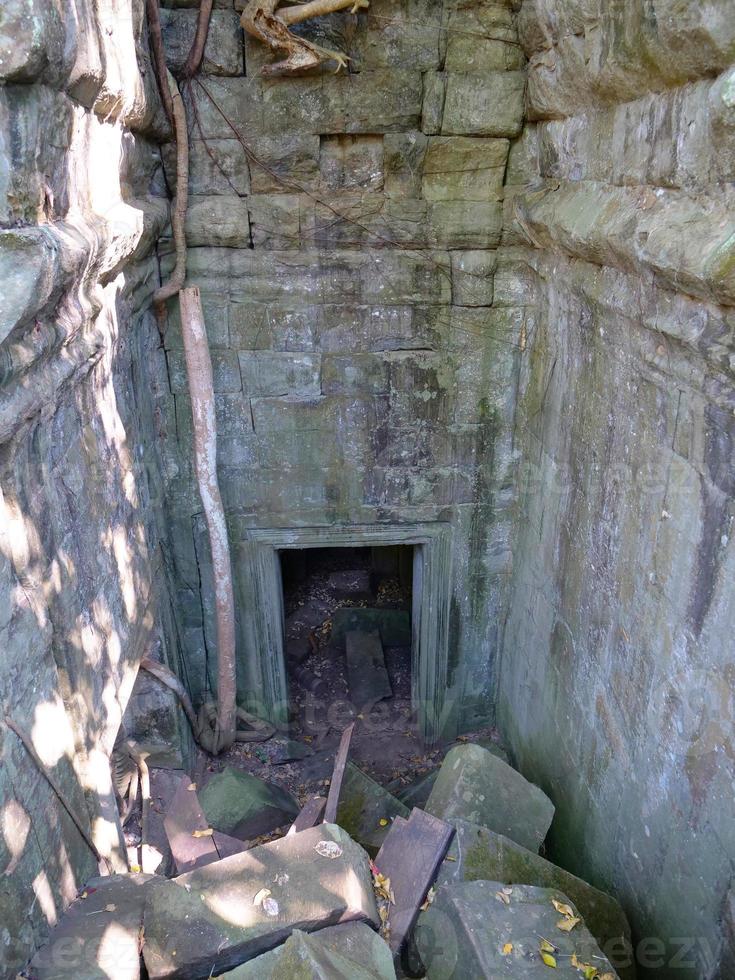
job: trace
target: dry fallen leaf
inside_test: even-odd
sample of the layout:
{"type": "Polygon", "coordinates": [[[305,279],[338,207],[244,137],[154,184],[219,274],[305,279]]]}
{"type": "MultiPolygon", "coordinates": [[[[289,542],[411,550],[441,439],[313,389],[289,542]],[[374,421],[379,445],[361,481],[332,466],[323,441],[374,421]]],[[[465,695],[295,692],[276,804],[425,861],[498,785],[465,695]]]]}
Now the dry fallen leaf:
{"type": "Polygon", "coordinates": [[[499,891],[495,893],[496,899],[502,902],[507,905],[511,904],[510,903],[510,899],[508,895],[503,892],[499,891]]]}
{"type": "Polygon", "coordinates": [[[508,955],[512,952],[513,948],[513,944],[509,942],[504,944],[502,951],[503,955],[508,955]]]}
{"type": "Polygon", "coordinates": [[[208,828],[206,829],[193,831],[192,836],[195,838],[202,838],[214,835],[213,834],[213,828],[208,828]]]}
{"type": "Polygon", "coordinates": [[[571,932],[581,920],[579,917],[572,917],[570,918],[564,918],[560,920],[556,924],[559,929],[566,932],[571,932]]]}
{"type": "Polygon", "coordinates": [[[270,889],[266,888],[263,888],[258,891],[253,900],[253,906],[260,906],[265,899],[269,897],[271,893],[270,889]]]}
{"type": "Polygon", "coordinates": [[[555,953],[557,952],[557,947],[547,940],[542,938],[540,949],[542,952],[555,953]]]}
{"type": "Polygon", "coordinates": [[[552,899],[552,903],[556,911],[563,916],[571,918],[574,917],[574,912],[572,908],[567,904],[560,902],[556,899],[552,899]]]}
{"type": "Polygon", "coordinates": [[[194,781],[187,786],[188,791],[195,791],[197,787],[197,785],[194,781]]]}

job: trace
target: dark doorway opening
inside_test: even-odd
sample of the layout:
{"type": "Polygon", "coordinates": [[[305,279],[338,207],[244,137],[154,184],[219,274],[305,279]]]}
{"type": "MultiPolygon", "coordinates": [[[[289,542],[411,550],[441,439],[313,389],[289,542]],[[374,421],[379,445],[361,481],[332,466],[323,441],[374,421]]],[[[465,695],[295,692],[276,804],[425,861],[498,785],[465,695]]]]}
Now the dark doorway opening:
{"type": "Polygon", "coordinates": [[[360,719],[359,736],[353,744],[353,755],[388,773],[398,768],[406,743],[405,735],[415,727],[412,711],[412,648],[416,598],[414,594],[414,545],[285,549],[279,552],[283,592],[284,650],[289,693],[289,719],[292,732],[307,737],[316,747],[329,744],[351,720],[360,719]]]}

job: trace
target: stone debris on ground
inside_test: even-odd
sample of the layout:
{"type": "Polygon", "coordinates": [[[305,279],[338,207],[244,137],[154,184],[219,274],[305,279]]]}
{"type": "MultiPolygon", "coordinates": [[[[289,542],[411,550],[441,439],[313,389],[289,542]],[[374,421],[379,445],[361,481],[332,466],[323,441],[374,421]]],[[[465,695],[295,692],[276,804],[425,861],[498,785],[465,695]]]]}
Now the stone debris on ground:
{"type": "Polygon", "coordinates": [[[221,973],[278,946],[296,929],[310,931],[343,922],[364,921],[378,928],[379,922],[368,859],[363,850],[339,826],[323,824],[169,880],[160,880],[150,893],[145,910],[145,944],[142,951],[150,980],[165,978],[204,978],[221,973]]]}
{"type": "Polygon", "coordinates": [[[230,766],[207,777],[202,757],[195,781],[179,769],[153,778],[168,809],[158,815],[179,877],[144,874],[95,880],[62,919],[49,944],[36,955],[26,975],[37,980],[83,976],[135,980],[142,975],[141,956],[148,979],[229,977],[280,980],[392,980],[397,976],[425,976],[430,980],[451,980],[543,977],[550,968],[577,980],[634,980],[635,972],[624,960],[630,948],[630,928],[617,901],[538,855],[555,808],[542,792],[508,765],[502,748],[487,734],[461,735],[435,769],[438,752],[412,756],[415,778],[404,785],[399,775],[389,783],[399,798],[349,760],[358,721],[345,727],[337,751],[314,752],[308,743],[280,739],[270,761],[273,773],[288,768],[286,756],[303,770],[323,755],[320,791],[294,796],[281,787],[230,766]],[[59,942],[72,954],[58,967],[59,942]],[[616,974],[596,944],[620,967],[616,974]],[[85,956],[93,956],[93,967],[79,966],[85,956]]]}
{"type": "Polygon", "coordinates": [[[296,930],[283,945],[223,975],[228,980],[328,980],[395,980],[396,975],[389,946],[374,930],[364,923],[349,923],[326,928],[311,934],[296,930]]]}
{"type": "Polygon", "coordinates": [[[385,900],[379,909],[385,937],[395,957],[398,958],[414,926],[420,910],[428,895],[454,834],[454,827],[415,807],[407,820],[396,816],[374,863],[374,873],[381,884],[385,900]]]}
{"type": "MultiPolygon", "coordinates": [[[[630,927],[620,904],[611,896],[552,863],[539,855],[488,829],[461,819],[454,819],[452,823],[456,832],[436,879],[436,887],[465,881],[484,880],[500,881],[505,884],[530,885],[554,889],[564,893],[579,910],[587,927],[598,943],[617,964],[619,958],[622,964],[630,958],[631,946],[630,927]]],[[[620,976],[627,976],[624,967],[617,966],[620,976]]]]}
{"type": "Polygon", "coordinates": [[[25,975],[34,980],[131,980],[139,980],[141,973],[140,953],[146,896],[153,881],[166,879],[146,874],[116,875],[91,879],[52,931],[46,944],[35,954],[25,975]]]}
{"type": "Polygon", "coordinates": [[[504,980],[550,980],[616,980],[618,975],[589,932],[577,910],[563,893],[554,889],[479,880],[442,886],[427,909],[421,913],[415,934],[417,948],[426,971],[427,980],[504,980]]]}
{"type": "Polygon", "coordinates": [[[374,857],[385,840],[393,820],[397,815],[406,818],[411,814],[408,808],[352,763],[348,761],[344,776],[337,814],[337,822],[374,857]]]}
{"type": "Polygon", "coordinates": [[[392,697],[393,692],[386,666],[382,641],[378,630],[364,631],[346,631],[345,639],[347,671],[351,700],[358,709],[364,709],[383,699],[392,697]]]}
{"type": "Polygon", "coordinates": [[[300,808],[297,800],[280,787],[231,767],[227,768],[211,777],[199,794],[200,803],[210,827],[223,833],[244,839],[250,839],[268,833],[285,824],[290,824],[299,812],[300,808]]]}
{"type": "Polygon", "coordinates": [[[426,804],[426,811],[448,822],[460,818],[484,826],[515,841],[531,850],[538,851],[546,836],[554,814],[554,805],[540,789],[528,781],[516,770],[492,753],[476,744],[467,743],[455,747],[447,753],[426,804]]]}
{"type": "Polygon", "coordinates": [[[342,642],[349,631],[369,632],[377,630],[385,647],[399,647],[411,644],[410,614],[406,611],[397,609],[379,608],[343,607],[336,610],[332,616],[331,642],[342,642]]]}

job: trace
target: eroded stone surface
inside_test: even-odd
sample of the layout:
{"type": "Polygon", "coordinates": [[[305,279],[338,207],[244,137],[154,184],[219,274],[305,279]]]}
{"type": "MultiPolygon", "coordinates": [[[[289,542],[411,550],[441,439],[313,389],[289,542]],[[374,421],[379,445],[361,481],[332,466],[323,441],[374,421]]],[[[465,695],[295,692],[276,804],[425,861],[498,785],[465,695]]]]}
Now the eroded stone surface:
{"type": "Polygon", "coordinates": [[[578,912],[563,893],[556,890],[523,885],[505,886],[500,882],[476,881],[467,883],[444,886],[438,889],[433,903],[420,917],[416,929],[416,943],[430,980],[459,980],[463,977],[494,979],[507,978],[547,980],[551,968],[555,969],[554,976],[577,980],[581,973],[570,960],[574,954],[580,963],[596,967],[600,976],[608,974],[614,979],[617,975],[581,920],[570,932],[559,929],[558,923],[565,920],[551,902],[555,900],[568,906],[575,918],[578,912]],[[541,946],[544,939],[554,947],[552,963],[543,962],[541,946]]]}
{"type": "Polygon", "coordinates": [[[159,882],[146,905],[144,960],[151,980],[166,977],[208,978],[213,971],[221,973],[279,945],[296,929],[310,931],[341,922],[365,921],[377,928],[378,919],[367,855],[339,826],[323,824],[234,856],[166,882],[159,882]]]}
{"type": "Polygon", "coordinates": [[[307,980],[335,980],[342,977],[351,980],[395,980],[395,971],[390,950],[384,940],[367,925],[358,923],[350,923],[323,929],[310,935],[296,929],[282,946],[224,975],[229,980],[292,980],[297,977],[307,980]]]}
{"type": "Polygon", "coordinates": [[[426,811],[447,821],[460,818],[479,824],[504,835],[536,852],[545,838],[554,814],[554,806],[541,790],[524,779],[522,775],[489,751],[473,744],[469,743],[451,749],[445,758],[426,804],[426,811]]]}
{"type": "Polygon", "coordinates": [[[300,810],[297,801],[281,788],[242,771],[229,767],[213,775],[199,793],[200,804],[211,826],[226,834],[251,838],[267,832],[293,819],[300,810]]]}
{"type": "Polygon", "coordinates": [[[337,814],[338,823],[374,857],[388,833],[392,819],[397,816],[407,818],[410,814],[410,809],[350,762],[348,762],[345,771],[337,814]]]}

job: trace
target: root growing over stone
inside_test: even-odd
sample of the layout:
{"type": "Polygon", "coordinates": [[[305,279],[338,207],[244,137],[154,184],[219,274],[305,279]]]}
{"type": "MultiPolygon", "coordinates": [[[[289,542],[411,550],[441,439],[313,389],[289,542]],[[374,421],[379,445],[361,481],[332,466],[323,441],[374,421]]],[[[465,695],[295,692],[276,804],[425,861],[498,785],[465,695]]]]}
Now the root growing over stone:
{"type": "Polygon", "coordinates": [[[277,11],[280,0],[250,0],[242,13],[241,24],[247,32],[268,46],[276,53],[286,53],[287,58],[262,68],[262,74],[267,76],[279,74],[295,74],[314,68],[325,62],[335,60],[339,69],[346,68],[348,59],[343,53],[324,48],[292,33],[289,29],[291,25],[316,17],[348,9],[354,14],[369,7],[369,0],[312,0],[306,3],[289,6],[277,11]]]}

